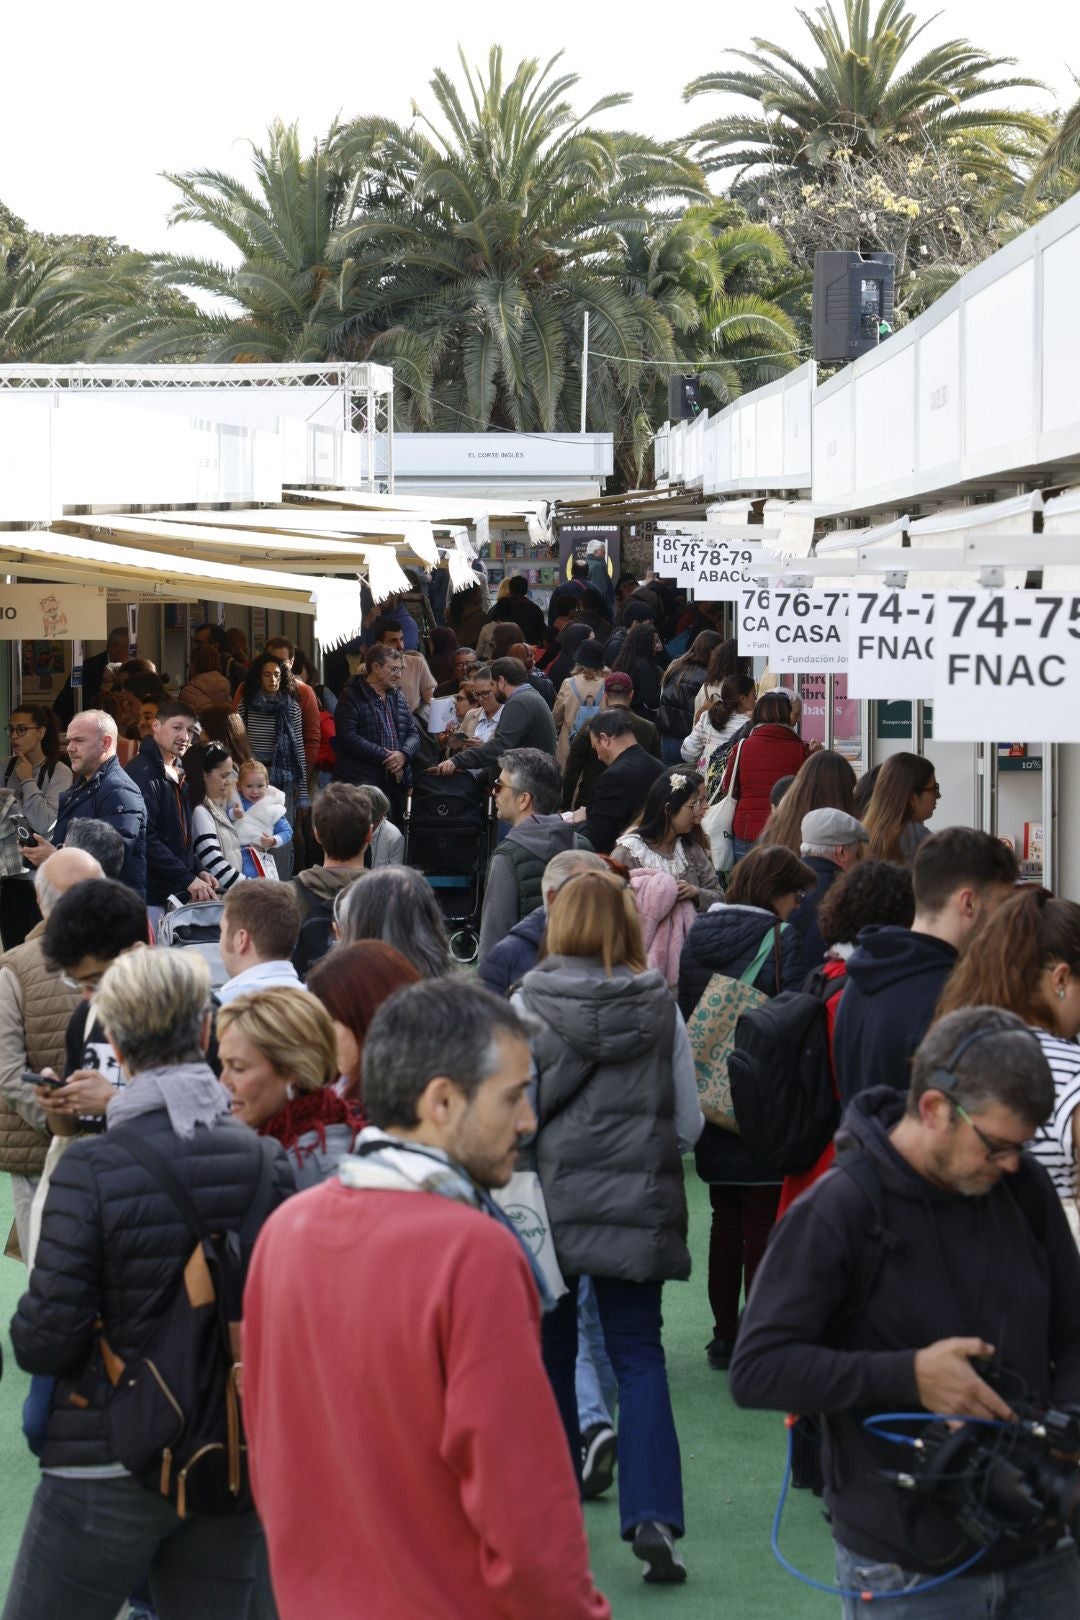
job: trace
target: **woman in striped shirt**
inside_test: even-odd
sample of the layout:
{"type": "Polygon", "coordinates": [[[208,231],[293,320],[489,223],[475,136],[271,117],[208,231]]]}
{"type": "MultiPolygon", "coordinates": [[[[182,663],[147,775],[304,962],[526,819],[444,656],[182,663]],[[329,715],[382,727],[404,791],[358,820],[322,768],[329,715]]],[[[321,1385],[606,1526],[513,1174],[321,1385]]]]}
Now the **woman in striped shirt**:
{"type": "Polygon", "coordinates": [[[218,742],[190,748],[184,757],[185,779],[192,815],[192,837],[199,870],[209,872],[217,881],[219,894],[223,894],[238,881],[243,880],[241,843],[228,813],[229,804],[235,801],[235,764],[229,752],[218,742]]]}
{"type": "MultiPolygon", "coordinates": [[[[271,785],[285,793],[285,815],[295,831],[297,812],[309,805],[300,707],[291,671],[272,655],[264,653],[252,661],[246,673],[239,708],[253,757],[266,765],[271,785]]],[[[292,843],[282,847],[276,859],[280,878],[286,879],[292,874],[292,843]]]]}
{"type": "Polygon", "coordinates": [[[1029,1151],[1047,1170],[1062,1200],[1075,1236],[1080,1242],[1080,1218],[1077,1213],[1077,1163],[1080,1146],[1080,1012],[1080,904],[1055,898],[1042,887],[1021,888],[982,924],[951,975],[935,1014],[937,1019],[961,1007],[991,1005],[1012,1011],[1023,1017],[1037,1035],[1055,1080],[1054,1115],[1040,1128],[1029,1151]]]}

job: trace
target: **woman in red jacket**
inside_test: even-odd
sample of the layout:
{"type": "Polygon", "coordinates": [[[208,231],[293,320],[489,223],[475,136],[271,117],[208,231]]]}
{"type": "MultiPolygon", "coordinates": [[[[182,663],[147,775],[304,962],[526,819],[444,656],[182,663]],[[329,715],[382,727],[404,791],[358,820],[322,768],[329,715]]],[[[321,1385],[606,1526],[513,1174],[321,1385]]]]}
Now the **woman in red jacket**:
{"type": "Polygon", "coordinates": [[[733,776],[737,804],[733,828],[735,862],[746,854],[765,826],[772,809],[770,795],[774,784],[782,777],[797,774],[810,753],[820,748],[819,743],[807,744],[796,734],[792,724],[792,694],[781,688],[776,688],[758,699],[753,712],[753,730],[739,749],[734,750],[724,778],[723,793],[730,791],[733,776]]]}

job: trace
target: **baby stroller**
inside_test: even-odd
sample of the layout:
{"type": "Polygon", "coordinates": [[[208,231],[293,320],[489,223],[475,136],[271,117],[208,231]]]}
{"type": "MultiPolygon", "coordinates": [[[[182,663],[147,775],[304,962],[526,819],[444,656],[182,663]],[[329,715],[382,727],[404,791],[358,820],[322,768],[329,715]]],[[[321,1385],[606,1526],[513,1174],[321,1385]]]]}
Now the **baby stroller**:
{"type": "Polygon", "coordinates": [[[185,947],[197,950],[207,963],[210,971],[212,989],[216,990],[230,978],[220,952],[220,933],[224,907],[223,901],[187,902],[166,911],[161,920],[157,933],[157,943],[161,946],[185,947]]]}
{"type": "Polygon", "coordinates": [[[422,872],[435,894],[446,922],[453,959],[466,965],[477,960],[480,920],[487,869],[492,851],[496,821],[490,787],[465,771],[449,776],[419,773],[410,792],[406,810],[404,862],[422,872]]]}

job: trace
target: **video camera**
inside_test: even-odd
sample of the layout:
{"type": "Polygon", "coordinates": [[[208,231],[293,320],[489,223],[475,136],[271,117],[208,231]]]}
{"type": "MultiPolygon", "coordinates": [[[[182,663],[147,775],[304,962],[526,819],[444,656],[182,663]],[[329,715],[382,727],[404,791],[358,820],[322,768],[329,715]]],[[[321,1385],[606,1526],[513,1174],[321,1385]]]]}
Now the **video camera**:
{"type": "Polygon", "coordinates": [[[1080,1454],[1080,1406],[1046,1410],[1015,1398],[1009,1402],[1018,1419],[1017,1423],[988,1424],[971,1421],[955,1426],[944,1419],[933,1419],[910,1441],[915,1460],[908,1472],[884,1471],[881,1476],[904,1491],[914,1493],[946,1510],[966,1537],[983,1548],[1003,1539],[1025,1538],[1061,1527],[1080,1542],[1080,1468],[1056,1454],[1080,1454]]]}

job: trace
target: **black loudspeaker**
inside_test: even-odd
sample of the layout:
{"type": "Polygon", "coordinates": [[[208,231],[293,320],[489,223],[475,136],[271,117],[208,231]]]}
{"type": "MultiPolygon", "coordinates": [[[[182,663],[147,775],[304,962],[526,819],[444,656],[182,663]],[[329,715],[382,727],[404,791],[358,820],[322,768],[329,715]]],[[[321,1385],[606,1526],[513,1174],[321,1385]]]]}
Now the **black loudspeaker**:
{"type": "Polygon", "coordinates": [[[673,374],[668,378],[668,421],[673,422],[689,420],[697,416],[701,409],[701,391],[700,378],[695,375],[673,374]]]}
{"type": "Polygon", "coordinates": [[[892,330],[894,299],[894,257],[890,253],[816,252],[813,285],[813,347],[815,361],[829,363],[850,361],[875,348],[892,330]]]}

